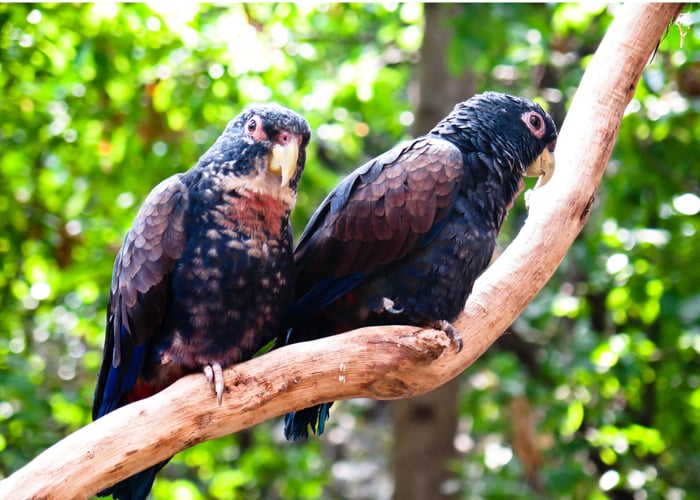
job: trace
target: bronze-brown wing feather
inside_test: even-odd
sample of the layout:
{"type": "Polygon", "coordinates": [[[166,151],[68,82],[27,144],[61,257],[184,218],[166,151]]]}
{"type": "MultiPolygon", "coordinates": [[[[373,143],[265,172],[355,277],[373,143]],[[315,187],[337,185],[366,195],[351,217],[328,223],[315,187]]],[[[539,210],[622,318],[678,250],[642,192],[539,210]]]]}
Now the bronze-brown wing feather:
{"type": "Polygon", "coordinates": [[[115,270],[110,292],[112,298],[119,296],[122,309],[114,313],[118,315],[135,343],[140,345],[149,338],[165,312],[164,295],[151,289],[167,283],[164,277],[172,271],[176,260],[181,256],[185,245],[185,214],[188,202],[186,187],[179,181],[180,174],[164,180],[156,187],[145,201],[126,237],[115,263],[115,270]]]}
{"type": "Polygon", "coordinates": [[[316,283],[325,276],[342,277],[349,273],[369,273],[381,266],[402,258],[418,246],[425,244],[424,240],[438,228],[454,203],[463,169],[461,152],[454,145],[438,138],[425,137],[413,141],[406,145],[400,145],[361,167],[339,185],[324,201],[302,236],[295,254],[297,267],[305,270],[304,275],[298,277],[298,291],[305,292],[304,283],[316,283]]]}
{"type": "Polygon", "coordinates": [[[143,361],[143,350],[139,351],[138,347],[146,343],[154,334],[163,321],[166,311],[170,285],[168,277],[185,246],[185,215],[188,205],[187,191],[178,174],[161,182],[147,197],[125,239],[115,262],[108,306],[107,345],[99,375],[94,409],[94,418],[112,410],[103,406],[100,398],[106,395],[116,395],[126,392],[126,386],[133,383],[143,361]]]}

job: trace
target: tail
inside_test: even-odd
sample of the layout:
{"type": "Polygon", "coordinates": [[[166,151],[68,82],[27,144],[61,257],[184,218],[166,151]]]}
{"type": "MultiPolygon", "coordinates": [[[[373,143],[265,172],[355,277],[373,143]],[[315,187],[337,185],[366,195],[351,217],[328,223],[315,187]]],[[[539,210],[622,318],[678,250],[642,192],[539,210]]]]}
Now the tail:
{"type": "Polygon", "coordinates": [[[168,459],[160,463],[136,474],[98,493],[97,496],[103,497],[111,494],[115,500],[145,500],[151,489],[158,471],[163,468],[170,459],[168,459]]]}
{"type": "Polygon", "coordinates": [[[330,402],[294,412],[287,413],[285,416],[285,427],[284,432],[285,436],[288,441],[295,441],[306,440],[309,435],[309,427],[314,434],[320,435],[324,434],[326,422],[329,416],[329,409],[333,403],[330,402]]]}
{"type": "MultiPolygon", "coordinates": [[[[284,418],[285,425],[284,430],[285,438],[289,441],[302,441],[308,439],[309,435],[309,429],[315,434],[319,436],[324,433],[326,422],[329,417],[329,410],[333,403],[333,401],[319,405],[293,412],[287,413],[284,418]]],[[[293,326],[284,331],[278,336],[277,343],[278,347],[291,344],[325,337],[330,335],[323,331],[317,331],[313,328],[299,328],[293,326]]],[[[284,324],[292,324],[293,320],[289,317],[284,324]]]]}

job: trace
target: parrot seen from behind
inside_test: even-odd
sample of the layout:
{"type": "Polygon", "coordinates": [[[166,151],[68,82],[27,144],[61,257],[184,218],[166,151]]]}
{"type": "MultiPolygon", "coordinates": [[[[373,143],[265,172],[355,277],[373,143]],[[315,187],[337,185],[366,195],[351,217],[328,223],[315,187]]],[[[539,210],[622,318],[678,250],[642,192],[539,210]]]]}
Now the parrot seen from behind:
{"type": "MultiPolygon", "coordinates": [[[[289,217],[296,198],[297,186],[304,167],[310,132],[307,122],[295,112],[276,105],[254,105],[244,110],[226,126],[225,130],[194,167],[160,182],[146,198],[125,238],[115,261],[108,305],[104,352],[94,398],[93,419],[97,419],[117,408],[156,393],[187,373],[205,372],[221,405],[224,386],[222,369],[250,358],[260,347],[275,337],[293,296],[293,245],[289,217]]],[[[145,499],[164,461],[100,492],[121,499],[145,499]]]]}
{"type": "MultiPolygon", "coordinates": [[[[526,99],[488,91],[460,103],[426,135],[397,146],[363,165],[347,176],[326,198],[312,216],[299,241],[294,254],[296,272],[295,303],[276,343],[281,345],[311,340],[369,325],[406,324],[441,328],[461,343],[459,335],[450,324],[462,310],[476,279],[489,264],[496,244],[496,238],[515,197],[523,187],[523,176],[541,176],[540,186],[553,174],[557,131],[554,121],[540,106],[526,99]]],[[[291,440],[306,439],[309,431],[323,433],[331,402],[285,415],[285,436],[291,440]]]]}

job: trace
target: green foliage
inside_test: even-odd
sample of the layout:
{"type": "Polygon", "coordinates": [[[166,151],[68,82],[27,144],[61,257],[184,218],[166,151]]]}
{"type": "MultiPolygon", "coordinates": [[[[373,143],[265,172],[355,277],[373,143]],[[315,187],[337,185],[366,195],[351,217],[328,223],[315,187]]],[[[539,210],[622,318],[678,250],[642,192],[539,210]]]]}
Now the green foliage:
{"type": "MultiPolygon", "coordinates": [[[[238,4],[234,5],[158,4],[0,5],[0,323],[0,474],[7,476],[63,436],[88,422],[95,374],[101,360],[105,309],[114,255],[143,198],[161,179],[192,166],[233,116],[251,101],[277,101],[302,113],[313,127],[312,143],[293,221],[300,231],[314,208],[341,175],[405,137],[413,118],[409,96],[423,33],[423,8],[418,4],[238,4]]],[[[517,342],[501,342],[464,374],[456,463],[463,498],[538,497],[537,483],[554,498],[592,498],[628,494],[641,498],[681,498],[700,490],[700,298],[699,237],[700,41],[697,30],[671,27],[646,71],[621,127],[619,139],[587,226],[551,282],[512,327],[517,342]],[[514,443],[523,415],[510,410],[513,399],[523,397],[537,421],[531,431],[540,457],[536,479],[524,479],[527,463],[514,443]]],[[[327,439],[301,445],[284,444],[279,422],[269,422],[233,436],[202,444],[178,455],[155,483],[153,498],[379,498],[387,495],[372,478],[387,467],[384,405],[356,403],[336,405],[327,439]]],[[[452,72],[473,72],[477,88],[501,90],[541,99],[560,124],[580,78],[611,19],[610,6],[590,2],[579,4],[456,5],[451,19],[456,38],[445,49],[452,72]]],[[[505,246],[526,216],[519,200],[501,237],[505,246]]],[[[699,17],[696,12],[686,18],[691,26],[699,17]]]]}
{"type": "MultiPolygon", "coordinates": [[[[200,5],[18,5],[0,5],[0,85],[2,89],[0,135],[0,340],[0,473],[6,476],[66,434],[88,423],[95,376],[101,360],[105,308],[114,256],[143,198],[161,179],[192,166],[229,121],[249,102],[274,100],[303,112],[315,132],[294,221],[301,230],[313,209],[343,173],[392,144],[406,133],[401,114],[409,110],[406,92],[411,60],[419,44],[421,15],[401,16],[398,8],[373,5],[333,5],[314,7],[290,4],[242,4],[223,7],[200,5]],[[365,114],[378,119],[370,127],[365,114]]],[[[299,447],[281,444],[281,431],[270,423],[253,431],[180,453],[153,491],[160,498],[243,496],[247,498],[315,498],[324,487],[330,466],[321,459],[318,445],[299,447]],[[242,452],[242,439],[252,440],[242,452]]]]}
{"type": "MultiPolygon", "coordinates": [[[[543,442],[544,467],[539,470],[547,492],[558,498],[638,495],[642,498],[681,498],[698,490],[698,430],[697,389],[700,379],[700,351],[696,342],[700,316],[697,286],[698,213],[700,209],[697,134],[699,89],[694,79],[700,50],[698,31],[671,26],[645,73],[622,124],[618,143],[602,184],[589,222],[553,279],[511,329],[524,343],[501,342],[502,350],[491,350],[470,369],[471,380],[489,376],[494,382],[483,387],[472,382],[464,394],[463,410],[475,427],[494,417],[495,423],[481,432],[483,441],[474,443],[477,450],[496,432],[506,445],[509,437],[502,430],[515,427],[518,415],[501,414],[509,394],[524,395],[538,413],[538,423],[531,431],[543,442]],[[501,367],[504,356],[510,359],[515,353],[528,373],[511,378],[501,367]]],[[[604,7],[584,4],[554,6],[548,35],[551,50],[541,63],[545,82],[552,78],[567,99],[574,94],[567,86],[578,79],[610,18],[604,7]]],[[[467,476],[483,485],[482,498],[518,490],[508,480],[519,482],[521,472],[496,467],[493,473],[467,476]]],[[[509,218],[518,225],[521,220],[515,211],[509,218]]],[[[551,95],[545,87],[540,95],[551,95]]]]}

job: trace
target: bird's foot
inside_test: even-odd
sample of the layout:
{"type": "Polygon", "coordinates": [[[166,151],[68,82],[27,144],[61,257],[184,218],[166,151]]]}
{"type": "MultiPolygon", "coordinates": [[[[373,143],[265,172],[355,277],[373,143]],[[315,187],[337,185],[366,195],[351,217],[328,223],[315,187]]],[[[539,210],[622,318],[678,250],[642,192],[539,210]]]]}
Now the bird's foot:
{"type": "Polygon", "coordinates": [[[222,396],[224,387],[224,383],[222,367],[219,363],[212,363],[214,364],[204,366],[204,373],[207,379],[214,389],[216,393],[219,406],[223,405],[222,404],[222,396]]]}
{"type": "Polygon", "coordinates": [[[382,297],[382,310],[387,312],[391,314],[399,314],[403,313],[404,309],[402,308],[395,308],[395,302],[387,297],[382,297]]]}
{"type": "Polygon", "coordinates": [[[436,329],[443,331],[452,341],[457,343],[458,348],[457,352],[461,352],[463,347],[463,343],[461,335],[458,330],[453,327],[449,321],[445,320],[440,320],[430,325],[430,326],[436,329]]]}

